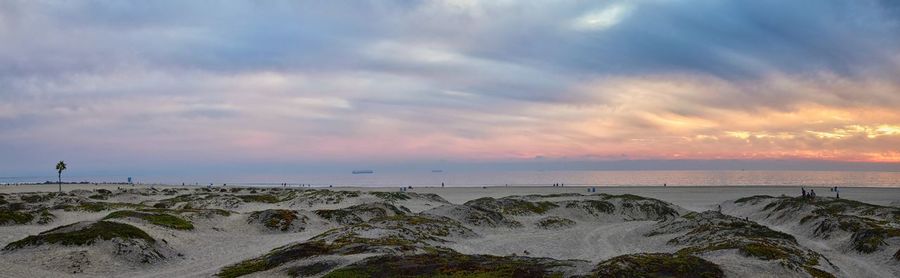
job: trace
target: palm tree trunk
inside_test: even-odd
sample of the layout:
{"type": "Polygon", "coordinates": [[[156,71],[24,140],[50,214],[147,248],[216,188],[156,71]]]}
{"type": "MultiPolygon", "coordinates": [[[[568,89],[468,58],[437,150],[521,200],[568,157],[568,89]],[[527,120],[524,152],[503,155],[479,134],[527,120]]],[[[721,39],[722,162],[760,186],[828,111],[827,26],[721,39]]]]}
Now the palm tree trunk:
{"type": "Polygon", "coordinates": [[[58,179],[59,191],[61,194],[61,170],[58,174],[58,179]]]}

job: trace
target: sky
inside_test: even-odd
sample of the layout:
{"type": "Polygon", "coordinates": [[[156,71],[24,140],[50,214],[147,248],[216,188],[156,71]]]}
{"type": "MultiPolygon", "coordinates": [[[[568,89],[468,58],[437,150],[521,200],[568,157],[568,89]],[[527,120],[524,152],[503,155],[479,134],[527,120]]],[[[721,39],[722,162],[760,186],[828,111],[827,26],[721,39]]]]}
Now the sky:
{"type": "Polygon", "coordinates": [[[0,1],[0,176],[42,174],[62,159],[85,173],[182,171],[186,169],[225,169],[251,172],[272,167],[287,170],[325,165],[341,169],[379,165],[480,165],[527,163],[607,163],[618,161],[683,162],[709,166],[710,161],[796,161],[800,164],[873,165],[900,170],[900,140],[900,3],[894,1],[856,0],[852,1],[710,0],[560,1],[463,0],[415,1],[25,1],[0,1]]]}

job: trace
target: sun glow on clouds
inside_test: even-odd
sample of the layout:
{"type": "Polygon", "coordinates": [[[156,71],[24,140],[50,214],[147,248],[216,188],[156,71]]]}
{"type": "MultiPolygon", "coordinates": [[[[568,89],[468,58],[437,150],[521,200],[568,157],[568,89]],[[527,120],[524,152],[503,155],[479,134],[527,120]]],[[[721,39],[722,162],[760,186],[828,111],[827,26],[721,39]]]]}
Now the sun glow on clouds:
{"type": "Polygon", "coordinates": [[[597,106],[592,113],[586,113],[585,118],[595,118],[577,126],[584,133],[594,135],[594,142],[611,141],[609,145],[598,144],[591,153],[613,154],[612,148],[625,153],[656,153],[652,157],[740,158],[803,158],[866,161],[900,161],[896,151],[889,146],[900,143],[900,116],[891,108],[873,104],[856,104],[849,106],[844,103],[826,104],[802,101],[787,105],[775,105],[771,107],[741,107],[741,92],[751,92],[755,90],[803,92],[814,91],[827,95],[842,94],[844,87],[861,88],[881,87],[885,84],[869,84],[865,81],[819,77],[779,75],[770,77],[774,81],[748,85],[705,76],[681,75],[664,75],[653,77],[603,79],[592,82],[580,89],[604,96],[605,105],[597,106]],[[829,83],[842,85],[832,88],[820,85],[819,78],[828,78],[829,83]],[[770,85],[788,82],[793,86],[770,85]],[[718,105],[703,105],[714,102],[718,105]]]}

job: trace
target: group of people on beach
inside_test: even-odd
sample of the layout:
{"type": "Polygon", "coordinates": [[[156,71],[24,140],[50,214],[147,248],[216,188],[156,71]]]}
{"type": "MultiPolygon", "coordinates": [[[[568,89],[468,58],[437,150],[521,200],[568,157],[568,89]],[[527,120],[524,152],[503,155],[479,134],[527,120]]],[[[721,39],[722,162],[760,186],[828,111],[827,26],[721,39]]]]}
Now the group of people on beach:
{"type": "MultiPolygon", "coordinates": [[[[815,199],[816,195],[815,191],[811,188],[809,192],[806,191],[804,187],[801,187],[801,191],[802,197],[806,198],[815,199]]],[[[840,198],[838,186],[833,186],[835,187],[830,187],[830,191],[835,193],[835,198],[838,199],[840,198]]]]}
{"type": "Polygon", "coordinates": [[[803,198],[807,198],[814,199],[816,196],[816,194],[814,190],[812,188],[808,193],[803,186],[802,188],[801,186],[801,193],[803,198]]]}
{"type": "Polygon", "coordinates": [[[554,182],[553,187],[561,187],[565,185],[562,183],[555,183],[554,182]]]}
{"type": "MultiPolygon", "coordinates": [[[[311,184],[297,184],[298,187],[311,187],[311,184]]],[[[290,185],[287,183],[281,183],[282,187],[286,187],[290,185]]]]}

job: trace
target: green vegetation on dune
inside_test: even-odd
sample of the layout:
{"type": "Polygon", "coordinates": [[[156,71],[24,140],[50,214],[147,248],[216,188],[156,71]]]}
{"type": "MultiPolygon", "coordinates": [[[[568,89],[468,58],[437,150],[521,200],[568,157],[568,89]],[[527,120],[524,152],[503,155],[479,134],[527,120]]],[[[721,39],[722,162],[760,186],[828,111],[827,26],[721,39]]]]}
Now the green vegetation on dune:
{"type": "Polygon", "coordinates": [[[812,277],[815,278],[835,278],[835,276],[829,273],[819,269],[812,267],[806,266],[802,268],[812,277]]]}
{"type": "Polygon", "coordinates": [[[306,200],[308,204],[322,203],[329,204],[336,204],[340,203],[345,199],[352,198],[356,198],[360,196],[360,192],[358,191],[330,190],[324,189],[307,189],[298,192],[300,192],[297,198],[302,198],[306,200]]]}
{"type": "Polygon", "coordinates": [[[177,209],[155,208],[142,208],[137,211],[156,213],[162,213],[182,215],[199,215],[204,216],[208,218],[215,215],[228,217],[233,213],[231,211],[220,209],[195,209],[187,208],[177,209]]]}
{"type": "Polygon", "coordinates": [[[763,200],[770,198],[776,198],[771,196],[765,195],[755,195],[753,196],[752,196],[740,198],[734,201],[736,203],[740,204],[749,202],[753,202],[754,203],[758,201],[763,200]]]}
{"type": "Polygon", "coordinates": [[[641,254],[633,254],[618,256],[605,261],[598,264],[591,276],[596,277],[686,277],[709,278],[725,277],[724,273],[719,266],[696,256],[681,254],[657,253],[643,253],[641,254]]]}
{"type": "Polygon", "coordinates": [[[25,212],[9,210],[0,210],[0,225],[13,224],[26,224],[31,222],[35,218],[32,214],[25,212]]]}
{"type": "Polygon", "coordinates": [[[781,247],[775,245],[774,243],[747,241],[739,239],[731,240],[720,240],[688,246],[677,251],[678,254],[694,254],[698,255],[721,250],[736,250],[744,256],[753,257],[763,260],[783,259],[788,258],[788,253],[781,247]]]}
{"type": "Polygon", "coordinates": [[[353,224],[360,223],[366,220],[365,218],[376,218],[408,213],[388,203],[363,203],[365,204],[356,205],[345,208],[329,210],[327,209],[318,210],[314,211],[319,217],[342,224],[353,224]]]}
{"type": "Polygon", "coordinates": [[[328,261],[322,261],[307,265],[297,266],[291,267],[287,269],[286,273],[292,277],[308,277],[312,276],[317,275],[330,270],[338,266],[339,264],[338,262],[328,261]]]}
{"type": "Polygon", "coordinates": [[[852,244],[855,250],[862,253],[871,253],[877,251],[882,246],[886,245],[885,239],[896,237],[900,237],[900,229],[894,228],[888,228],[881,226],[875,226],[864,229],[861,229],[854,232],[851,237],[852,244]]]}
{"type": "Polygon", "coordinates": [[[219,193],[209,193],[205,192],[190,194],[184,194],[169,198],[160,200],[153,205],[154,208],[169,209],[186,209],[188,210],[198,208],[216,207],[223,208],[235,208],[240,206],[244,203],[277,203],[282,201],[278,196],[270,194],[235,195],[224,189],[220,189],[219,193]]]}
{"type": "Polygon", "coordinates": [[[102,219],[132,218],[146,221],[151,224],[168,228],[180,230],[193,230],[194,228],[191,222],[170,214],[160,213],[153,213],[125,210],[124,210],[111,213],[102,219]]]}
{"type": "Polygon", "coordinates": [[[34,236],[29,236],[24,239],[10,243],[3,250],[12,250],[22,248],[28,246],[36,246],[46,244],[75,245],[86,245],[93,244],[97,239],[106,240],[111,240],[116,238],[127,239],[134,239],[143,240],[149,242],[155,242],[155,240],[146,233],[138,228],[127,224],[105,221],[100,221],[87,224],[75,230],[73,225],[80,225],[85,223],[79,223],[58,227],[34,236]]]}
{"type": "Polygon", "coordinates": [[[602,193],[593,196],[598,196],[604,201],[608,201],[618,200],[621,211],[624,215],[631,215],[638,218],[630,220],[655,220],[660,221],[678,217],[680,213],[675,208],[672,204],[656,199],[629,194],[613,195],[602,193]]]}
{"type": "MultiPolygon", "coordinates": [[[[791,254],[787,253],[796,251],[781,247],[773,243],[769,243],[764,241],[758,242],[750,242],[739,240],[727,240],[723,241],[717,241],[713,243],[705,245],[697,245],[684,248],[678,251],[677,254],[700,254],[722,250],[738,250],[741,255],[752,257],[762,260],[785,260],[790,259],[791,254]]],[[[801,252],[794,255],[803,255],[801,252]]]]}
{"type": "Polygon", "coordinates": [[[370,192],[367,194],[369,194],[382,199],[386,201],[391,203],[399,201],[408,200],[412,198],[404,192],[370,192]]]}
{"type": "Polygon", "coordinates": [[[565,262],[560,262],[552,260],[545,260],[523,257],[504,257],[485,255],[467,255],[450,251],[403,256],[390,255],[371,257],[350,265],[333,271],[324,276],[328,278],[351,277],[486,277],[562,277],[562,273],[553,271],[553,267],[568,266],[565,262]]]}
{"type": "Polygon", "coordinates": [[[442,214],[458,220],[472,226],[485,227],[505,227],[514,228],[524,226],[519,222],[514,220],[496,211],[464,205],[447,204],[439,207],[425,214],[442,214]]]}
{"type": "Polygon", "coordinates": [[[497,199],[489,197],[485,197],[473,200],[472,200],[465,203],[464,205],[482,209],[494,211],[505,214],[517,215],[544,214],[549,210],[558,207],[558,205],[552,202],[542,201],[536,202],[532,202],[514,198],[503,198],[497,199]]]}
{"type": "Polygon", "coordinates": [[[451,234],[468,235],[475,235],[469,229],[450,219],[439,217],[434,218],[423,216],[394,215],[376,218],[366,222],[349,225],[327,231],[314,237],[307,241],[289,245],[275,249],[263,256],[238,263],[224,268],[217,275],[221,277],[236,277],[275,268],[290,262],[317,256],[332,255],[377,254],[399,254],[441,252],[450,252],[450,250],[431,244],[435,242],[447,242],[440,238],[451,234]],[[360,234],[372,234],[371,231],[376,231],[377,237],[365,237],[360,234]]]}
{"type": "Polygon", "coordinates": [[[46,194],[24,195],[20,197],[21,200],[27,203],[36,203],[43,202],[51,200],[57,196],[57,193],[50,193],[46,194]]]}
{"type": "Polygon", "coordinates": [[[783,249],[771,244],[756,242],[743,244],[739,249],[742,254],[749,256],[758,258],[764,260],[769,260],[784,259],[788,258],[788,253],[782,250],[783,249]]]}
{"type": "Polygon", "coordinates": [[[596,194],[597,196],[601,196],[601,198],[605,200],[614,199],[619,199],[627,201],[658,201],[660,200],[645,197],[631,194],[629,194],[613,195],[604,193],[599,193],[601,194],[596,194]]]}
{"type": "Polygon", "coordinates": [[[615,205],[612,204],[606,201],[592,200],[582,200],[580,201],[573,201],[569,202],[564,206],[567,208],[580,208],[585,210],[593,215],[608,214],[612,214],[615,210],[615,205]]]}
{"type": "Polygon", "coordinates": [[[76,211],[99,212],[111,210],[126,209],[134,209],[145,208],[145,206],[137,204],[125,203],[99,202],[82,202],[75,205],[65,205],[58,207],[63,209],[66,211],[76,211]]]}
{"type": "Polygon", "coordinates": [[[327,254],[332,251],[331,246],[321,241],[309,241],[286,246],[276,249],[262,257],[246,260],[236,264],[225,267],[216,275],[225,278],[237,277],[274,268],[288,262],[300,259],[327,254]]]}
{"type": "Polygon", "coordinates": [[[799,223],[803,225],[813,225],[813,235],[823,238],[831,238],[837,230],[850,233],[850,244],[855,251],[862,253],[872,253],[886,245],[885,240],[894,237],[900,237],[900,229],[890,223],[897,223],[900,215],[900,208],[870,204],[852,200],[831,198],[773,197],[756,197],[760,200],[770,199],[769,203],[761,209],[770,213],[768,217],[774,217],[780,219],[790,217],[800,217],[799,223]]]}
{"type": "Polygon", "coordinates": [[[894,237],[900,237],[900,229],[890,225],[887,221],[868,218],[854,215],[836,214],[830,214],[826,215],[818,214],[812,214],[801,219],[801,224],[816,220],[814,234],[825,238],[830,237],[835,230],[839,230],[851,233],[851,244],[854,250],[863,253],[871,253],[877,251],[882,246],[886,245],[885,240],[894,237]]]}
{"type": "Polygon", "coordinates": [[[759,199],[769,198],[773,200],[762,209],[775,212],[794,211],[799,211],[804,208],[809,207],[814,215],[839,215],[844,214],[853,215],[857,214],[862,215],[876,216],[890,220],[896,220],[900,213],[900,208],[870,204],[853,200],[821,197],[812,199],[800,197],[781,197],[753,196],[759,199]]]}
{"type": "Polygon", "coordinates": [[[540,219],[537,223],[537,227],[545,229],[561,229],[571,227],[577,224],[572,220],[564,218],[553,216],[540,219]]]}
{"type": "MultiPolygon", "coordinates": [[[[248,222],[257,221],[263,223],[264,226],[272,230],[288,231],[295,223],[305,224],[308,218],[303,215],[299,215],[296,211],[280,209],[269,209],[271,210],[257,211],[252,213],[248,218],[248,222]]],[[[301,227],[299,228],[301,231],[305,228],[301,227]]]]}
{"type": "Polygon", "coordinates": [[[51,223],[56,216],[49,212],[49,210],[45,208],[31,211],[24,211],[17,206],[14,206],[18,209],[0,209],[0,225],[11,225],[9,224],[17,225],[28,224],[37,219],[36,223],[41,225],[51,223]]]}
{"type": "Polygon", "coordinates": [[[158,206],[162,208],[168,208],[173,206],[178,203],[184,202],[188,202],[193,200],[197,197],[199,197],[199,195],[191,194],[183,194],[177,196],[161,200],[157,203],[158,206]]]}
{"type": "Polygon", "coordinates": [[[13,202],[15,203],[10,203],[6,206],[6,210],[15,211],[20,211],[27,210],[27,209],[29,206],[24,203],[18,202],[13,202]]]}
{"type": "Polygon", "coordinates": [[[577,193],[554,193],[550,194],[543,194],[545,195],[538,194],[534,194],[526,195],[523,197],[535,199],[536,198],[542,199],[549,198],[570,197],[578,197],[585,196],[585,195],[577,193]]]}
{"type": "Polygon", "coordinates": [[[37,224],[42,224],[40,225],[48,224],[53,221],[56,217],[56,216],[51,213],[50,213],[48,209],[42,209],[38,214],[38,219],[37,224]]]}
{"type": "Polygon", "coordinates": [[[511,214],[526,214],[531,213],[542,214],[546,213],[550,209],[558,207],[555,203],[547,202],[541,201],[543,202],[531,202],[521,203],[517,206],[514,206],[504,209],[504,212],[507,212],[511,214]]]}
{"type": "Polygon", "coordinates": [[[415,241],[423,241],[425,240],[437,242],[447,242],[440,237],[445,237],[453,235],[467,236],[475,234],[471,230],[460,223],[454,220],[445,217],[402,214],[397,215],[381,217],[373,219],[364,225],[370,226],[375,225],[379,228],[389,229],[402,232],[415,241]]]}
{"type": "Polygon", "coordinates": [[[342,224],[348,224],[364,222],[362,218],[356,215],[351,211],[344,209],[338,209],[334,210],[316,210],[315,212],[319,217],[342,224]]]}
{"type": "Polygon", "coordinates": [[[247,260],[241,262],[236,264],[224,267],[216,276],[225,278],[238,277],[272,269],[290,262],[312,257],[333,254],[345,255],[367,253],[377,251],[379,247],[390,246],[401,246],[411,244],[410,242],[397,239],[377,239],[355,238],[355,240],[346,240],[329,244],[322,240],[313,240],[278,248],[261,257],[247,260]]]}
{"type": "Polygon", "coordinates": [[[662,223],[656,228],[644,235],[651,236],[663,234],[682,234],[670,240],[667,244],[685,246],[675,253],[681,255],[699,255],[722,250],[734,250],[744,256],[766,261],[777,260],[783,265],[795,270],[802,269],[808,272],[821,271],[813,267],[819,266],[821,255],[799,245],[794,237],[788,234],[772,230],[765,226],[746,220],[722,214],[715,211],[708,211],[700,213],[693,212],[686,214],[680,218],[662,223]]]}
{"type": "Polygon", "coordinates": [[[626,209],[636,209],[647,214],[650,219],[660,221],[672,218],[672,217],[676,217],[680,214],[678,212],[666,203],[662,202],[655,202],[639,203],[635,204],[628,202],[624,202],[620,205],[626,209]]]}

